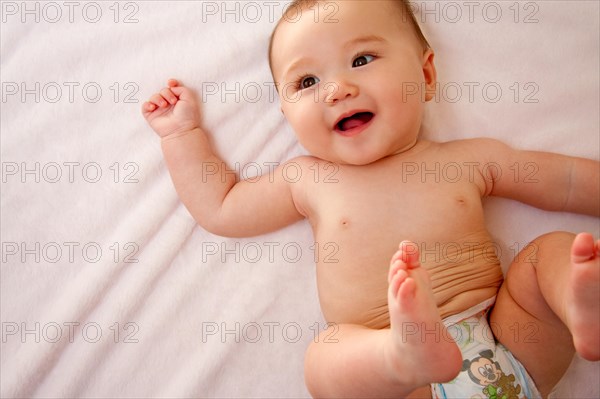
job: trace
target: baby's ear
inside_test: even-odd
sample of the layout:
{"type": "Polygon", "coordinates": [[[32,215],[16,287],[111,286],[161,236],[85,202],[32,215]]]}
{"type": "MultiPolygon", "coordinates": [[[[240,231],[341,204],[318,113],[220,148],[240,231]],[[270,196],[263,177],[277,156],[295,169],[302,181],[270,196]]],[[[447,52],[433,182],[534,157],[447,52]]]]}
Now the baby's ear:
{"type": "Polygon", "coordinates": [[[422,61],[423,65],[423,72],[425,83],[425,97],[426,101],[430,101],[434,96],[436,91],[437,75],[436,68],[434,63],[434,59],[435,55],[432,49],[429,48],[424,52],[422,61]]]}

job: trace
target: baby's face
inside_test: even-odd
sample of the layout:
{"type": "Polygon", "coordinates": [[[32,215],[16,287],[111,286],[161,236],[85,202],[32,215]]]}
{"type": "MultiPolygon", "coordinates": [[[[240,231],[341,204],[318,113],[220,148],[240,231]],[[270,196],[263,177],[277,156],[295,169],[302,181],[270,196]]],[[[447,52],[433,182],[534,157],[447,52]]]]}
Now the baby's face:
{"type": "Polygon", "coordinates": [[[278,27],[272,46],[272,64],[274,77],[278,85],[283,113],[295,131],[300,142],[311,154],[322,159],[343,164],[364,165],[411,148],[416,142],[421,122],[425,96],[420,93],[435,86],[435,71],[431,49],[424,52],[408,21],[403,22],[400,10],[388,1],[355,1],[321,2],[309,9],[303,10],[298,21],[293,14],[278,27]]]}

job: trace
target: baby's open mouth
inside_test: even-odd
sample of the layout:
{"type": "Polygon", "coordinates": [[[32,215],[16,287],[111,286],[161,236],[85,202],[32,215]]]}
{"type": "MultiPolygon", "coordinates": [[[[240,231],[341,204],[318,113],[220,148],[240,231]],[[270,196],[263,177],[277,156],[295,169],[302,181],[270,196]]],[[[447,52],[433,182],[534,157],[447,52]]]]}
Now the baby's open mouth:
{"type": "Polygon", "coordinates": [[[335,128],[338,131],[344,132],[361,126],[371,121],[374,115],[373,113],[369,112],[358,112],[350,116],[342,119],[336,123],[335,128]]]}

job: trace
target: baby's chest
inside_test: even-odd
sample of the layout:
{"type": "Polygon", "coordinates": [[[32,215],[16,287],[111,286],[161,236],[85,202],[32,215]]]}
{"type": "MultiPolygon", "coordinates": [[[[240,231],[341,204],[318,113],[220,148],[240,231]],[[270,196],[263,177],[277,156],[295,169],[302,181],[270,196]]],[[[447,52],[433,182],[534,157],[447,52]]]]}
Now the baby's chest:
{"type": "Polygon", "coordinates": [[[398,235],[409,237],[422,236],[426,232],[433,237],[441,235],[445,236],[450,233],[460,233],[477,227],[484,221],[479,190],[472,184],[461,182],[424,181],[420,180],[389,182],[380,182],[375,179],[348,179],[326,187],[319,187],[319,194],[315,196],[314,219],[317,223],[312,225],[319,227],[317,233],[340,236],[357,237],[366,235],[379,236],[383,234],[398,235]]]}

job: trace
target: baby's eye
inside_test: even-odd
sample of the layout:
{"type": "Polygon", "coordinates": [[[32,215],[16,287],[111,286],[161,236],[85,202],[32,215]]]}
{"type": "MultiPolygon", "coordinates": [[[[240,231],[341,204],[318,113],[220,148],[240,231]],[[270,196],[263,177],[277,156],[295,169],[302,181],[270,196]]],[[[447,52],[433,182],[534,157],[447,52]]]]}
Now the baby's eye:
{"type": "Polygon", "coordinates": [[[311,76],[307,76],[300,79],[298,85],[300,90],[301,89],[305,89],[310,87],[316,84],[320,81],[317,77],[311,76]]]}
{"type": "Polygon", "coordinates": [[[363,55],[356,57],[353,62],[352,65],[353,68],[363,66],[371,62],[375,59],[375,57],[371,55],[363,55]]]}

